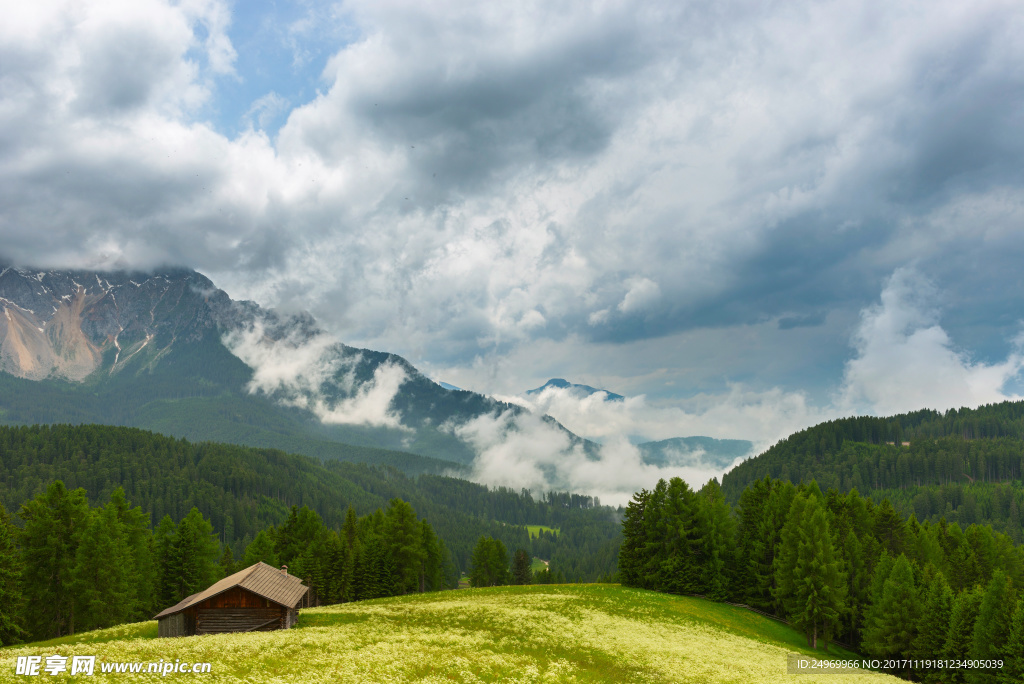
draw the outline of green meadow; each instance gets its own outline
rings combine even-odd
[[[526,525],[530,538],[538,538],[540,535],[540,531],[544,531],[552,533],[556,535],[559,533],[559,528],[554,528],[541,525]]]
[[[2,650],[0,667],[13,677],[18,655],[97,655],[96,673],[89,681],[153,680],[153,674],[101,674],[102,662],[133,661],[211,662],[209,675],[168,674],[160,679],[217,682],[714,682],[756,683],[833,681],[844,684],[901,681],[878,673],[834,675],[786,675],[787,653],[807,653],[804,637],[786,626],[740,608],[698,599],[599,584],[595,585],[542,585],[445,591],[302,610],[298,628],[285,631],[158,639],[154,622],[140,623]],[[851,654],[833,650],[829,656],[843,657]],[[72,679],[66,673],[46,680]]]

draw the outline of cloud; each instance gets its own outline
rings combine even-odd
[[[228,349],[254,371],[247,388],[250,393],[262,392],[283,404],[309,410],[325,424],[345,424],[404,429],[400,416],[391,408],[392,401],[407,378],[405,370],[393,363],[385,363],[376,367],[370,380],[358,384],[355,378],[355,369],[362,359],[358,354],[349,352],[328,334],[318,331],[312,332],[289,321],[270,327],[258,318],[250,325],[225,333],[223,340]]]
[[[289,101],[275,92],[271,91],[254,101],[245,116],[252,128],[266,129],[283,114],[288,111]]]
[[[939,324],[939,294],[935,286],[910,266],[895,270],[881,293],[881,303],[862,311],[861,324],[852,341],[858,355],[846,364],[843,383],[837,402],[842,411],[850,413],[867,411],[877,415],[887,415],[927,408],[939,410],[1021,399],[1004,391],[1004,387],[1024,370],[1024,336],[1014,341],[1014,351],[1002,362],[989,364],[972,360],[968,353],[957,349],[946,332]]]
[[[1018,352],[1006,341],[1024,303],[1018,272],[1024,249],[1019,229],[1024,210],[1024,43],[1024,17],[1015,4],[992,0],[970,3],[797,2],[753,7],[743,2],[607,3],[346,2],[343,7],[304,10],[253,38],[231,22],[250,9],[221,1],[39,2],[7,13],[0,27],[0,251],[13,263],[94,267],[185,265],[202,270],[235,298],[255,299],[265,306],[310,310],[339,340],[406,355],[418,366],[459,370],[456,385],[505,394],[533,385],[517,382],[603,369],[637,400],[613,412],[552,397],[546,410],[611,444],[612,428],[653,437],[691,433],[768,440],[843,407],[880,410],[928,399],[944,403],[1000,396]],[[298,342],[296,347],[250,348],[259,391],[290,392],[315,406],[321,375],[344,372]],[[849,325],[910,253],[946,295],[941,324],[926,304],[888,305],[852,325],[864,329],[849,366]],[[291,40],[284,59],[319,72],[301,87],[253,86],[259,70],[237,63],[266,37]],[[399,377],[396,370],[374,379],[373,420],[388,421],[384,400]],[[231,109],[233,126],[249,106],[252,124],[237,134],[217,127],[217,113]],[[939,388],[912,361],[926,357],[949,383]],[[912,317],[913,329],[887,328],[886,317]],[[811,397],[839,386],[837,406]],[[232,105],[242,73],[252,90]],[[920,380],[892,384],[905,366]],[[965,357],[953,340],[977,352]]]
[[[601,446],[596,455],[587,455],[580,444],[572,444],[566,432],[534,413],[516,414],[505,412],[497,416],[487,415],[478,417],[453,429],[454,434],[469,443],[479,453],[473,464],[472,480],[486,484],[529,489],[534,491],[569,490],[597,496],[606,505],[625,505],[637,490],[651,487],[658,479],[679,476],[698,487],[713,477],[720,477],[723,469],[699,464],[659,467],[644,463],[637,448],[624,439],[615,439]]]

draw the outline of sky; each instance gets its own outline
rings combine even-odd
[[[13,263],[43,267],[152,268],[173,264],[198,269],[232,296],[288,311],[308,310],[338,341],[401,354],[432,379],[527,403],[588,437],[613,442],[627,436],[655,439],[698,434],[768,444],[799,428],[842,415],[972,406],[1019,396],[1024,336],[1024,6],[1013,1],[651,2],[223,2],[219,0],[52,2],[10,4],[0,25],[0,256]],[[628,396],[628,402],[598,403],[555,391],[527,400],[521,393],[557,376]]]

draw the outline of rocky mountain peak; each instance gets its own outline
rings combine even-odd
[[[241,315],[226,294],[198,272],[182,269],[170,269],[152,273],[121,271],[50,270],[4,267],[0,272],[0,370],[29,379],[58,378],[80,381],[108,363],[112,372],[144,348],[165,349],[178,340],[196,340],[217,329],[218,325]]]

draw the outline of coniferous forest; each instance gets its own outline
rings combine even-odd
[[[919,522],[913,515],[904,519],[887,500],[877,505],[854,490],[844,494],[832,489],[823,494],[815,482],[801,485],[766,477],[743,489],[734,512],[714,479],[697,492],[677,477],[636,494],[627,508],[623,523],[624,538],[619,557],[620,578],[625,585],[672,593],[693,594],[743,604],[784,619],[806,634],[809,648],[827,648],[829,641],[837,641],[869,657],[914,659],[959,658],[1006,660],[1003,672],[957,672],[904,669],[896,674],[922,681],[1017,682],[1024,674],[1024,549],[988,526]]]
[[[277,451],[208,443],[194,444],[128,427],[60,426],[0,427],[0,494],[5,511],[0,531],[0,613],[1,641],[46,638],[149,617],[224,576],[260,560],[274,565],[287,564],[291,573],[303,578],[321,603],[340,602],[455,586],[460,575],[471,570],[473,549],[482,535],[549,561],[558,578],[587,582],[613,575],[620,534],[614,511],[587,496],[549,492],[537,500],[528,492],[489,488],[458,479],[424,474],[415,479],[389,467],[310,459]],[[560,531],[530,539],[525,524],[547,525]]]
[[[341,530],[328,530],[318,515],[306,507],[294,507],[283,524],[260,531],[236,561],[229,546],[222,550],[211,524],[195,507],[177,523],[167,515],[150,531],[147,516],[139,507],[132,507],[119,487],[104,505],[91,508],[82,489],[69,490],[58,480],[43,493],[24,504],[17,514],[25,526],[15,528],[4,510],[0,546],[4,569],[0,625],[2,642],[45,639],[147,619],[218,580],[256,562],[287,566],[311,587],[315,601],[334,603],[440,589],[450,584],[452,569],[447,551],[427,521],[418,519],[410,504],[395,498],[385,509],[360,518],[349,507]]]

